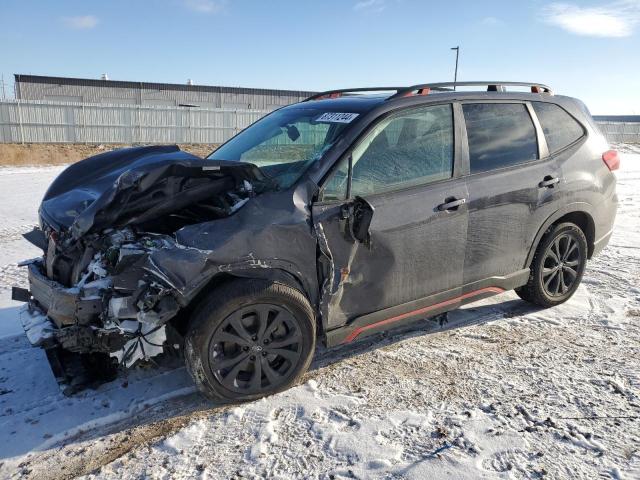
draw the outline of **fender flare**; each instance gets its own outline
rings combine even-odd
[[[190,296],[183,299],[186,300],[185,305],[190,305],[196,302],[212,288],[214,288],[221,283],[234,278],[239,279],[261,279],[268,280],[285,284],[297,289],[308,299],[314,309],[317,302],[317,296],[314,292],[311,285],[305,281],[300,272],[296,273],[294,265],[288,262],[267,260],[259,262],[255,261],[249,262],[243,262],[233,265],[225,265],[225,268],[216,270],[203,281],[198,288],[191,292]]]
[[[230,276],[238,278],[251,279],[262,279],[284,284],[295,288],[301,292],[310,302],[313,306],[313,297],[310,296],[308,290],[298,277],[286,270],[279,268],[266,268],[264,269],[252,269],[240,270],[229,272]]]
[[[593,224],[593,212],[594,208],[591,204],[584,202],[575,202],[566,205],[557,210],[551,215],[545,221],[539,229],[530,247],[525,263],[523,267],[528,268],[530,266],[540,241],[550,226],[556,222],[559,219],[567,214],[577,212],[586,214]],[[592,250],[593,245],[589,245],[589,250]]]

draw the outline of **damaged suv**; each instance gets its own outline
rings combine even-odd
[[[404,87],[329,91],[269,114],[202,159],[170,146],[129,148],[101,154],[70,166],[51,184],[40,206],[40,227],[24,236],[43,250],[43,257],[27,261],[29,289],[14,288],[13,297],[30,304],[21,317],[30,342],[45,348],[56,378],[72,392],[97,380],[112,379],[118,366],[127,367],[171,349],[181,351],[197,387],[210,397],[223,402],[254,399],[292,386],[308,368],[318,339],[330,346],[347,343],[401,324],[434,316],[469,302],[513,289],[524,299],[546,308],[566,301],[578,287],[588,258],[604,248],[611,234],[617,203],[614,171],[618,166],[617,153],[609,149],[582,102],[554,94],[545,85],[507,82],[461,82]],[[454,91],[457,86],[484,87],[471,91]],[[505,91],[511,86],[527,87],[528,92]]]

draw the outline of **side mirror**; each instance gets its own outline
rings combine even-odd
[[[371,245],[370,225],[373,217],[374,209],[367,201],[360,197],[355,197],[352,203],[346,204],[342,207],[342,216],[346,221],[347,230],[352,239],[361,243],[370,249]]]

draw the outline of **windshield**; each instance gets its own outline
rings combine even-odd
[[[281,188],[288,188],[296,182],[311,164],[319,160],[322,156],[339,138],[352,121],[357,117],[358,113],[330,112],[322,109],[294,107],[278,110],[258,121],[240,133],[211,154],[208,159],[249,162],[255,165]]]

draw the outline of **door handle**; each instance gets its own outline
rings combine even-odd
[[[466,203],[466,198],[459,199],[455,199],[455,197],[447,198],[444,203],[437,206],[438,211],[447,211],[451,210],[454,211],[458,209],[458,207]]]
[[[554,188],[552,187],[561,181],[558,177],[553,177],[549,175],[544,177],[543,181],[539,182],[538,186],[540,187],[538,188]]]

